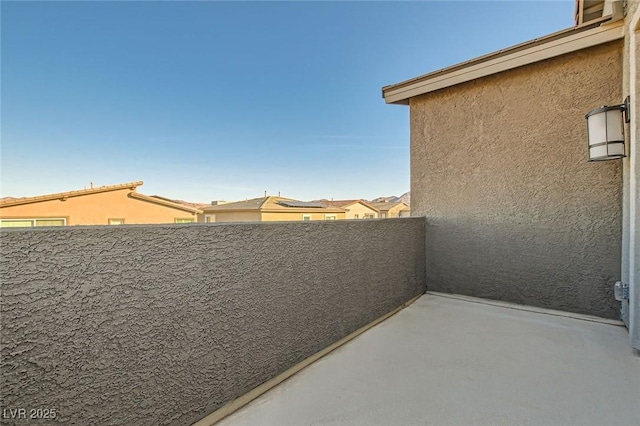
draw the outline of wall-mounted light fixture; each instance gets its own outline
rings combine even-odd
[[[605,106],[591,111],[586,115],[588,131],[589,161],[600,161],[618,159],[625,157],[625,146],[624,123],[630,123],[629,107],[630,109],[630,97],[627,97],[623,104],[612,106]]]

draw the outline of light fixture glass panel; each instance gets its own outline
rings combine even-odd
[[[602,146],[592,147],[590,149],[590,158],[592,159],[607,156],[607,146],[605,145],[600,145]]]
[[[608,152],[609,156],[624,156],[624,144],[622,143],[613,143],[608,145]]]
[[[607,127],[607,137],[608,141],[624,141],[623,126],[623,112],[617,109],[615,110],[611,110],[606,112],[607,118],[606,117]]]
[[[588,117],[588,122],[589,144],[592,145],[597,143],[601,143],[606,141],[606,113],[601,113],[595,114]]]

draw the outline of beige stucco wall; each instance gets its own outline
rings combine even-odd
[[[130,189],[124,189],[73,197],[68,197],[65,202],[58,199],[40,202],[0,208],[0,218],[67,218],[67,225],[108,225],[108,219],[124,219],[127,224],[175,223],[176,218],[189,218],[196,219],[195,215],[186,211],[129,197]]]
[[[355,215],[358,215],[358,219],[364,219],[365,214],[370,214],[374,215],[373,218],[378,218],[378,213],[377,211],[359,203],[351,205],[344,208],[348,210],[344,217],[347,219],[356,219]]]
[[[325,220],[325,214],[333,215],[337,215],[337,220],[345,219],[345,213],[343,212],[330,213],[318,212],[286,212],[282,213],[262,213],[262,221],[270,222],[271,221],[302,221],[303,215],[311,215],[311,221],[321,220]]]
[[[214,222],[228,222],[226,223],[235,222],[257,222],[261,221],[261,217],[260,213],[256,211],[257,212],[214,212],[206,213],[202,216],[204,217],[207,215],[215,215],[215,219]]]
[[[395,218],[400,217],[400,210],[401,210],[407,206],[402,205],[398,205],[393,207],[388,210],[382,211],[381,209],[381,214],[384,213],[386,214],[386,218]]]
[[[264,221],[268,222],[283,221],[302,221],[303,215],[310,214],[313,221],[321,220],[325,220],[325,212],[284,212],[280,213],[264,212],[212,212],[199,215],[198,222],[205,222],[206,215],[215,215],[215,220],[212,222],[257,222]],[[337,220],[345,219],[345,212],[340,212],[338,213],[327,213],[337,215]]]
[[[622,178],[620,161],[588,163],[585,113],[604,104],[618,104],[622,98],[622,42],[612,42],[433,92],[410,99],[411,141],[411,187],[413,216],[427,216],[427,285],[432,290],[458,293],[617,318],[620,307],[613,297],[613,284],[620,276]]]

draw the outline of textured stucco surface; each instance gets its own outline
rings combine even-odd
[[[631,103],[630,118],[630,123],[627,128],[628,157],[622,160],[623,166],[623,221],[622,244],[622,281],[630,285],[630,301],[622,301],[622,317],[629,328],[630,340],[633,346],[640,351],[640,215],[640,157],[637,152],[640,145],[640,112],[638,108],[640,96],[640,74],[638,67],[640,60],[640,3],[636,1],[626,3],[627,11],[625,22],[625,33],[623,63],[623,96],[630,96]]]
[[[220,225],[214,224],[60,228],[10,230],[0,233],[2,335],[2,408],[56,408],[56,424],[101,425],[188,425],[263,382],[425,291],[424,218],[389,220]]]
[[[448,88],[414,98],[410,100],[411,134],[412,213],[427,218],[427,285],[430,290],[462,294],[619,319],[621,306],[613,298],[613,283],[620,278],[622,177],[620,161],[588,163],[585,113],[604,104],[618,104],[622,98],[622,42],[612,42]]]

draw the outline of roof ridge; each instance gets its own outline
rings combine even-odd
[[[269,202],[272,197],[273,196],[266,196],[262,198],[264,198],[262,202],[258,207],[258,210],[262,210],[264,206]]]

